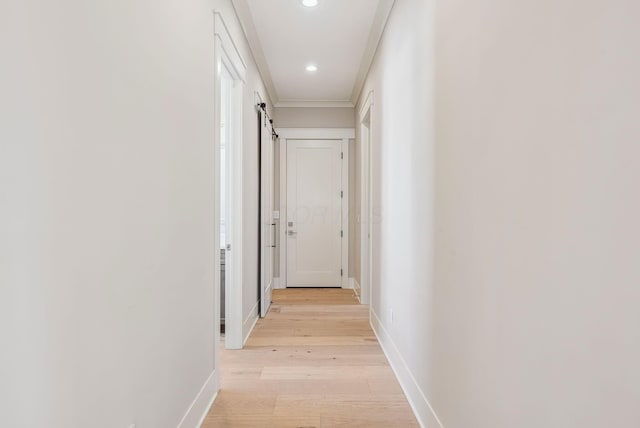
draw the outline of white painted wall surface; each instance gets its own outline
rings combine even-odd
[[[388,335],[387,348],[396,346],[404,362],[421,387],[427,391],[430,369],[429,364],[433,338],[430,307],[432,303],[433,283],[433,252],[434,154],[432,96],[433,69],[430,2],[401,0],[396,2],[355,110],[359,112],[369,92],[374,90],[374,105],[372,109],[373,143],[372,147],[374,224],[373,229],[373,284],[371,296],[371,309]]]
[[[219,267],[214,266],[213,217],[213,8],[222,9],[228,23],[235,19],[228,1],[114,1],[99,3],[65,0],[61,3],[4,1],[0,7],[0,44],[3,58],[0,76],[0,247],[0,427],[130,427],[176,427],[214,369],[213,358],[213,278]],[[257,120],[250,113],[259,79],[251,63],[246,92],[247,143],[251,144]],[[247,194],[256,196],[257,178],[250,162],[256,155],[247,149]],[[255,300],[257,258],[248,272]],[[257,232],[257,207],[245,221]],[[250,231],[244,237],[253,244]]]
[[[92,3],[68,0],[61,2],[4,2],[0,8],[3,51],[0,141],[2,213],[0,234],[1,338],[0,427],[127,427],[134,422],[139,427],[176,427],[213,370],[213,250],[212,77],[212,18],[210,2],[151,1]]]
[[[437,251],[433,316],[438,333],[434,338],[432,363],[434,404],[447,427],[640,427],[640,310],[640,265],[637,260],[640,238],[640,80],[640,30],[637,25],[640,3],[628,0],[596,1],[535,1],[470,3],[457,0],[438,2],[437,45],[436,247]]]
[[[439,426],[426,404],[426,396],[445,427],[503,428],[640,426],[640,367],[640,266],[636,261],[640,239],[638,185],[640,178],[640,107],[639,60],[640,33],[635,22],[640,10],[638,2],[615,0],[611,2],[492,1],[474,4],[457,0],[430,2],[399,0],[395,5],[362,94],[374,89],[374,202],[381,216],[374,229],[375,280],[372,296],[373,320],[425,426]]]
[[[281,128],[353,128],[355,122],[354,109],[345,107],[280,107],[275,109],[274,117],[275,125]]]

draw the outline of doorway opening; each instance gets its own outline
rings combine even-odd
[[[242,181],[243,166],[242,125],[243,92],[246,66],[233,47],[233,42],[219,13],[214,12],[214,131],[213,152],[215,169],[213,178],[214,182],[214,270],[214,303],[213,311],[214,333],[214,365],[216,384],[220,383],[220,349],[222,345],[227,349],[241,349],[243,344],[242,295],[243,206]]]
[[[350,142],[355,136],[354,128],[280,128],[280,160],[279,164],[280,188],[280,228],[279,271],[281,288],[304,287],[327,287],[352,288],[349,276],[349,150]]]
[[[241,186],[242,152],[241,137],[242,127],[241,123],[242,83],[234,74],[234,70],[223,60],[220,67],[218,93],[218,117],[216,153],[217,157],[217,186],[218,224],[219,238],[217,243],[220,260],[219,269],[219,292],[220,302],[217,333],[223,335],[226,349],[238,349],[242,347],[242,217],[242,197]]]
[[[231,123],[232,101],[231,95],[233,84],[231,75],[224,67],[221,74],[220,95],[220,133],[219,162],[218,166],[220,173],[219,213],[220,219],[219,223],[220,237],[219,245],[220,257],[220,335],[226,338],[225,334],[226,326],[225,314],[226,304],[226,287],[233,287],[231,244],[233,234],[230,226],[233,222],[231,198],[231,176],[232,166],[230,161],[232,152],[231,141]]]

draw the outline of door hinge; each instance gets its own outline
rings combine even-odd
[[[344,152],[341,152],[341,159],[344,159]]]
[[[343,230],[341,230],[340,235],[342,238],[343,236]]]
[[[344,192],[342,190],[340,193],[340,197],[343,198],[343,196]]]
[[[343,270],[341,267],[340,274],[342,278],[343,276]]]

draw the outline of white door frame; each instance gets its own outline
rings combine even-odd
[[[219,388],[220,364],[220,306],[219,302],[220,296],[220,252],[219,248],[220,236],[220,192],[221,180],[219,167],[221,119],[221,87],[223,68],[230,74],[234,82],[231,94],[232,102],[231,141],[227,142],[226,150],[230,150],[231,166],[229,201],[233,216],[225,221],[231,236],[230,269],[230,282],[233,286],[225,288],[225,347],[229,349],[242,349],[242,230],[243,221],[242,200],[242,168],[243,164],[242,137],[242,109],[243,91],[246,73],[246,64],[240,56],[220,13],[214,10],[214,142],[214,233],[213,240],[215,244],[214,261],[214,365],[216,384]]]
[[[287,191],[287,140],[333,140],[340,141],[343,155],[342,164],[342,186],[344,194],[342,200],[342,222],[343,226],[342,251],[342,264],[343,274],[341,280],[341,288],[350,288],[349,279],[349,186],[349,140],[355,138],[355,128],[278,128],[276,132],[279,136],[280,142],[280,217],[279,221],[280,239],[280,269],[279,288],[287,288],[287,239],[286,235]]]
[[[372,193],[372,139],[372,110],[374,102],[373,91],[370,91],[359,113],[360,139],[360,164],[361,166],[360,211],[360,288],[359,296],[361,304],[370,304],[371,299],[372,279],[373,268],[372,263],[373,214]]]

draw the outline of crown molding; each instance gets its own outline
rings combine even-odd
[[[363,87],[376,53],[394,4],[396,0],[380,0],[376,12],[367,44],[354,85],[352,92],[351,99],[352,104],[356,105],[360,96]]]
[[[354,104],[350,101],[336,101],[314,100],[283,100],[275,103],[273,107],[280,108],[353,108]]]
[[[231,2],[243,30],[259,72],[266,89],[268,95],[274,106],[278,101],[277,94],[269,68],[254,23],[248,4],[246,0],[232,0]]]
[[[355,128],[276,128],[276,132],[281,140],[294,139],[355,139]]]
[[[317,100],[279,100],[270,71],[251,13],[247,0],[230,0],[233,6],[241,25],[269,97],[275,107],[280,108],[314,107],[353,108],[357,103],[366,78],[374,58],[395,0],[379,0],[378,5],[367,43],[354,84],[350,100],[321,101]]]

